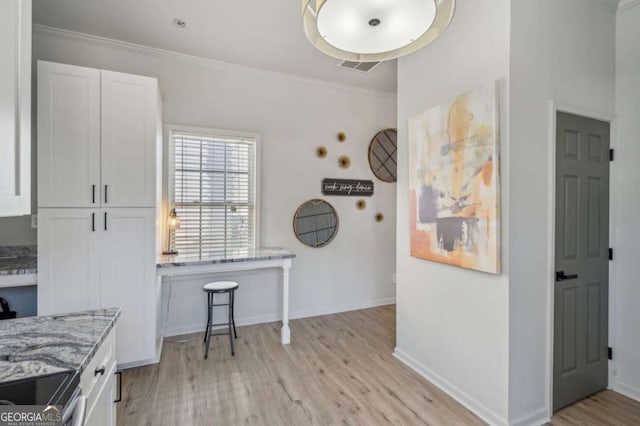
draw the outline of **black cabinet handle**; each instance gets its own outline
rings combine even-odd
[[[105,366],[103,366],[99,368],[96,368],[94,372],[94,376],[100,375],[104,375],[105,371]]]
[[[94,213],[96,212],[92,213],[92,232],[95,232],[96,231],[95,226],[95,221],[96,213]]]
[[[92,185],[92,203],[95,204],[95,197],[96,185],[94,185],[96,184]]]
[[[107,217],[107,212],[104,212],[104,230],[106,231],[108,230]]]
[[[106,205],[108,202],[108,185],[105,184],[105,188],[104,201]]]
[[[562,281],[576,279],[578,278],[578,274],[568,275],[566,275],[564,271],[557,271],[556,274],[556,281]]]
[[[118,396],[116,400],[114,400],[114,403],[117,403],[122,401],[122,372],[120,371],[116,371],[114,374],[118,376]]]

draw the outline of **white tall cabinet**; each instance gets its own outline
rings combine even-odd
[[[31,214],[31,27],[31,0],[1,0],[0,5],[0,172],[0,216],[17,216]]]
[[[38,244],[38,311],[40,315],[95,308],[118,306],[123,310],[117,325],[117,360],[120,365],[129,366],[155,361],[157,343],[155,313],[159,290],[155,276],[157,254],[160,249],[156,224],[160,221],[161,149],[161,102],[157,79],[153,78],[40,61],[38,65],[38,207],[39,221]]]

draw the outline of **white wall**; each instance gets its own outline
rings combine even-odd
[[[492,424],[505,424],[507,419],[508,299],[509,180],[508,162],[501,161],[502,186],[502,275],[491,275],[410,257],[409,249],[407,118],[452,97],[494,80],[502,80],[501,124],[501,158],[507,160],[510,143],[508,133],[509,0],[476,0],[458,2],[455,16],[449,29],[434,43],[418,53],[399,60],[398,103],[399,155],[397,250],[398,274],[397,301],[397,356]]]
[[[95,38],[90,39],[39,29],[34,33],[34,56],[40,59],[158,77],[162,91],[165,123],[258,132],[262,134],[261,161],[261,240],[263,246],[282,246],[293,250],[297,255],[291,271],[290,309],[293,317],[332,312],[394,302],[392,277],[395,267],[395,185],[376,181],[375,194],[364,211],[356,210],[356,198],[329,198],[340,216],[340,230],[334,241],[323,249],[310,249],[299,243],[292,232],[292,216],[299,204],[311,198],[321,197],[320,182],[325,177],[375,179],[368,166],[367,150],[370,140],[377,131],[386,127],[395,127],[396,104],[394,95],[371,92],[318,81],[173,55]],[[234,275],[241,285],[237,298],[236,320],[239,324],[279,318],[280,309],[280,274],[274,271]],[[170,333],[200,331],[205,323],[205,301],[201,286],[206,277],[185,281],[174,280],[167,328]],[[338,169],[337,157],[344,153],[352,158],[351,169]],[[330,154],[323,160],[316,158],[315,150],[318,145],[326,145]],[[339,144],[335,136],[340,130],[347,134],[347,142]],[[379,211],[386,215],[383,223],[375,223],[374,216]]]
[[[510,153],[511,205],[510,291],[509,304],[510,317],[509,336],[509,418],[513,424],[539,422],[550,415],[551,320],[553,309],[551,294],[553,286],[553,264],[550,260],[553,238],[554,212],[552,202],[555,168],[551,153],[549,104],[551,100],[572,106],[578,111],[604,117],[614,115],[614,65],[615,11],[594,1],[576,0],[516,0],[511,2],[511,82],[510,95],[511,117]]]
[[[612,301],[614,310],[612,344],[614,351],[614,366],[612,387],[618,391],[640,400],[640,306],[640,286],[638,280],[640,269],[637,258],[640,248],[638,214],[640,207],[640,169],[637,164],[640,157],[640,120],[638,114],[640,110],[640,16],[640,2],[636,1],[635,6],[618,14],[616,33],[616,100],[617,126],[616,157],[612,165],[612,202],[613,206],[614,260],[612,264],[615,285]]]

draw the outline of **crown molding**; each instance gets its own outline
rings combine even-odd
[[[634,7],[640,5],[640,0],[622,0],[619,5],[618,9],[618,13],[621,13]]]
[[[228,71],[241,71],[278,77],[304,84],[317,86],[361,95],[393,99],[398,98],[396,93],[360,88],[343,84],[307,77],[231,63],[162,49],[79,32],[37,24],[33,24],[34,34],[50,36],[70,40],[80,41],[90,44],[109,47],[156,58],[161,58],[183,63],[203,66]]]

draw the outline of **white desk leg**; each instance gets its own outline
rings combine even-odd
[[[283,270],[283,324],[281,332],[281,339],[283,346],[290,343],[289,312],[289,276],[290,262],[287,262],[282,266]]]

